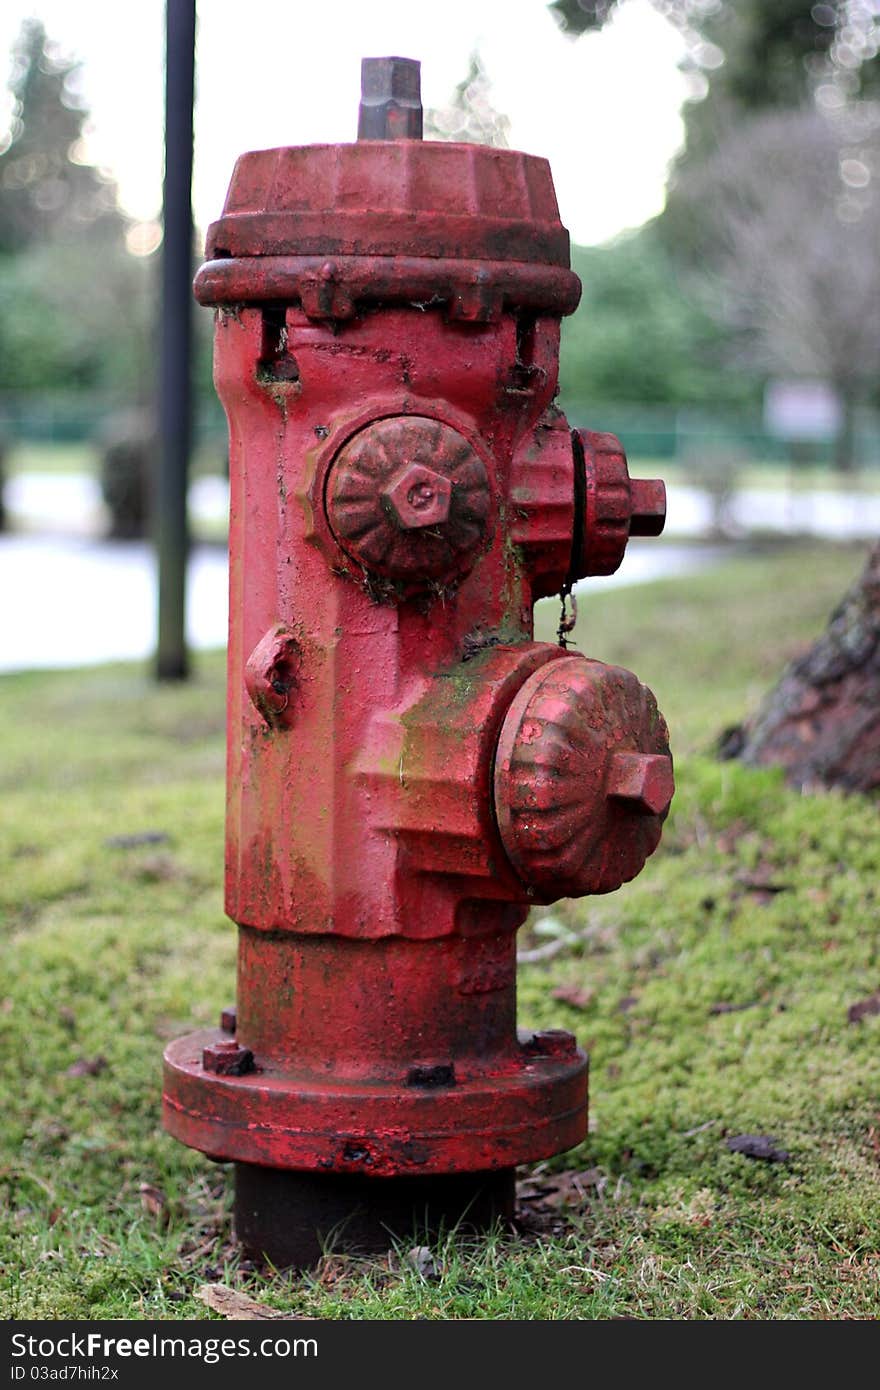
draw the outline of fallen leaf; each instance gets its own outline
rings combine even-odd
[[[116,849],[129,849],[166,843],[170,842],[170,837],[167,832],[153,831],[147,831],[113,836],[104,840],[105,847]]]
[[[287,1318],[287,1314],[263,1304],[221,1283],[212,1283],[200,1285],[196,1291],[196,1297],[208,1307],[229,1320],[283,1320]]]
[[[67,1068],[66,1075],[70,1077],[96,1076],[105,1070],[108,1064],[106,1058],[101,1054],[91,1059],[79,1058]]]
[[[581,989],[575,986],[562,986],[552,990],[552,997],[561,1001],[576,1009],[583,1010],[590,1008],[595,998],[595,991]]]
[[[864,1017],[880,1014],[880,990],[872,995],[850,1006],[847,1012],[848,1023],[859,1023]]]
[[[638,996],[632,995],[627,995],[620,999],[616,1007],[618,1012],[625,1013],[632,1009],[638,1002]]]
[[[158,853],[142,858],[132,869],[133,876],[137,879],[147,883],[153,883],[170,881],[183,876],[183,871],[177,861],[169,853]]]
[[[704,1132],[718,1124],[718,1120],[712,1119],[681,1133],[682,1137],[687,1138],[694,1137],[699,1134]]]
[[[442,1271],[428,1246],[415,1246],[405,1254],[405,1262],[423,1278],[432,1281],[439,1280]]]
[[[572,1170],[537,1178],[527,1178],[517,1184],[517,1197],[523,1203],[535,1203],[546,1208],[559,1208],[572,1205],[583,1205],[591,1188],[600,1191],[607,1180],[603,1171],[598,1166],[583,1170]]]
[[[762,865],[752,872],[745,872],[737,876],[736,882],[747,891],[755,895],[756,901],[761,905],[767,905],[778,894],[790,890],[793,885],[778,880],[775,876],[771,865]]]
[[[749,830],[748,822],[739,818],[716,836],[716,844],[723,853],[731,853],[736,847],[739,841]]]
[[[556,1190],[554,1185],[534,1179],[526,1179],[516,1184],[516,1191],[517,1199],[522,1202],[539,1202],[554,1194]]]
[[[155,1218],[162,1228],[168,1224],[170,1214],[166,1195],[157,1187],[148,1183],[141,1183],[138,1189],[143,1210],[149,1215]]]
[[[728,1149],[732,1152],[739,1153],[746,1157],[771,1162],[787,1163],[790,1159],[789,1152],[777,1147],[777,1142],[772,1136],[743,1134],[728,1138],[725,1142]]]
[[[756,1006],[757,1001],[753,1001],[745,1003],[734,1003],[722,1001],[711,1006],[708,1011],[710,1016],[714,1016],[737,1012],[744,1011]]]

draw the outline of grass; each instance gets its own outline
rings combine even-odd
[[[0,1313],[9,1318],[202,1318],[198,1285],[219,1280],[277,1309],[316,1318],[870,1318],[880,1313],[880,1016],[849,1024],[847,1007],[880,988],[876,903],[880,848],[876,805],[857,797],[794,795],[774,775],[713,761],[711,740],[755,702],[786,660],[814,635],[861,561],[855,550],[791,546],[686,579],[597,595],[582,602],[577,639],[583,652],[632,666],[655,690],[673,731],[679,789],[661,849],[639,879],[615,895],[542,908],[522,935],[522,946],[550,945],[554,954],[521,969],[521,1022],[571,1027],[591,1049],[591,1132],[583,1148],[534,1170],[524,1191],[525,1233],[472,1243],[451,1235],[433,1249],[434,1267],[420,1273],[399,1249],[374,1262],[329,1254],[311,1276],[271,1276],[240,1262],[228,1239],[228,1172],[165,1138],[159,1123],[160,1055],[164,1040],[214,1019],[233,991],[235,932],[222,915],[223,691],[220,656],[203,659],[190,686],[157,690],[136,666],[0,679],[0,809],[2,946],[6,983],[0,989]],[[724,1139],[743,1133],[770,1135],[790,1159],[774,1164],[729,1151]],[[107,841],[146,832],[160,838],[120,846]],[[549,636],[556,610],[544,605],[539,620]]]
[[[10,447],[6,460],[6,471],[9,476],[33,473],[98,475],[100,468],[100,450],[97,444],[86,442],[55,444],[47,442],[31,442],[18,440]],[[221,473],[224,459],[223,444],[213,440],[199,445],[194,449],[192,459],[192,477]]]

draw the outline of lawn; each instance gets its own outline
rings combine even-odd
[[[211,1024],[234,990],[235,931],[221,913],[224,683],[220,656],[201,659],[190,685],[156,690],[144,669],[131,666],[0,678],[0,909],[5,982],[0,987],[0,1081],[4,1122],[0,1153],[0,1313],[9,1318],[204,1318],[200,1286],[220,1283],[291,1315],[325,1318],[870,1318],[880,1310],[880,1015],[851,1008],[880,990],[876,902],[880,848],[876,802],[830,794],[805,797],[787,791],[777,776],[713,760],[714,737],[751,707],[781,668],[818,630],[862,559],[855,549],[793,546],[731,561],[710,573],[584,598],[576,638],[584,653],[629,665],[655,690],[672,730],[679,788],[661,849],[638,880],[612,896],[542,908],[521,935],[520,1022],[572,1028],[591,1051],[591,1133],[581,1149],[522,1174],[521,1232],[471,1244],[450,1234],[425,1260],[409,1261],[405,1246],[371,1262],[329,1253],[313,1275],[282,1276],[241,1264],[229,1239],[229,1172],[169,1140],[158,1123],[162,1044],[194,1025]],[[741,1135],[761,1137],[764,1158],[735,1150]],[[549,637],[557,611],[545,605],[539,623]]]

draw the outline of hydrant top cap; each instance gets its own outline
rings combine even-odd
[[[561,223],[548,161],[519,152],[477,145],[411,140],[362,140],[356,143],[277,148],[244,153],[235,165],[222,216],[209,228],[206,250],[208,259],[231,257],[335,255],[358,256],[408,256],[529,262],[562,267],[569,266],[569,235]]]

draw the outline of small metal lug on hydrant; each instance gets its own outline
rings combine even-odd
[[[573,312],[580,294],[546,161],[511,150],[422,141],[417,62],[393,58],[366,61],[358,143],[264,150],[241,156],[195,283],[197,300],[216,309],[215,381],[229,420],[231,485],[226,910],[240,928],[237,1005],[212,1029],[172,1042],[165,1055],[164,1122],[174,1137],[236,1168],[235,1229],[244,1247],[282,1265],[310,1265],[330,1238],[367,1251],[458,1221],[475,1230],[512,1215],[514,1167],[570,1148],[586,1136],[587,1060],[568,1032],[516,1033],[515,938],[530,905],[613,890],[637,874],[658,843],[674,789],[667,730],[651,693],[629,672],[533,639],[533,602],[620,566],[629,536],[660,534],[666,509],[663,483],[630,480],[621,444],[611,435],[572,430],[555,406],[561,316]]]

